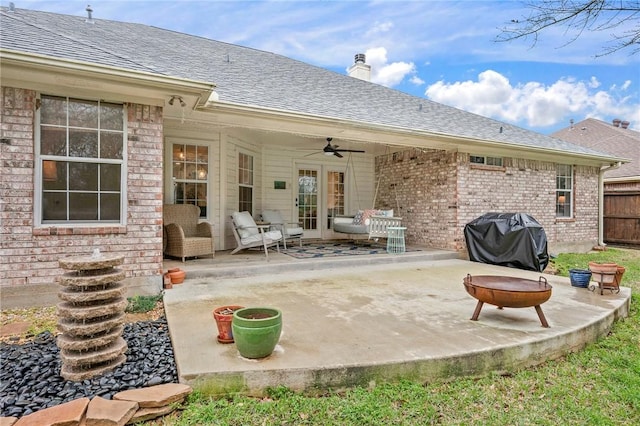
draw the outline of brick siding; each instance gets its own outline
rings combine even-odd
[[[35,92],[2,86],[0,93],[2,138],[11,142],[0,145],[0,198],[0,286],[52,284],[63,271],[58,268],[58,260],[64,257],[89,254],[97,247],[103,252],[125,255],[125,262],[123,266],[128,278],[151,276],[160,274],[162,270],[162,209],[163,195],[162,178],[163,124],[162,107],[128,104],[127,181],[127,211],[126,226],[36,226],[34,219],[34,146]]]
[[[596,167],[574,166],[574,217],[570,219],[555,218],[556,163],[514,158],[504,158],[504,167],[489,167],[469,163],[469,154],[432,150],[411,149],[376,158],[376,178],[381,178],[376,208],[394,208],[397,216],[403,217],[403,225],[408,227],[406,234],[407,242],[460,251],[466,251],[463,232],[465,224],[487,212],[523,212],[532,215],[545,229],[549,243],[569,243],[589,241],[597,242],[598,232],[598,171]]]

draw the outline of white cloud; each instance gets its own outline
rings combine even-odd
[[[400,83],[407,75],[415,74],[416,70],[414,63],[410,62],[398,62],[388,63],[386,48],[382,47],[373,48],[367,49],[365,53],[366,57],[366,63],[370,65],[372,70],[371,81],[384,86],[392,87]]]
[[[418,75],[414,75],[408,80],[413,84],[419,86],[425,84],[425,81],[417,76]]]
[[[549,85],[534,81],[521,84],[512,85],[504,75],[492,70],[487,70],[478,74],[478,80],[448,83],[440,81],[427,87],[425,94],[429,99],[482,115],[518,124],[535,127],[547,127],[567,122],[569,118],[597,117],[606,120],[611,116],[629,117],[633,119],[638,116],[639,105],[630,103],[633,99],[629,97],[617,97],[614,91],[595,90],[601,85],[595,77],[587,81],[578,81],[569,77],[560,79]],[[628,88],[630,83],[626,81],[622,87]]]
[[[376,22],[372,27],[372,28],[367,31],[366,36],[372,36],[381,33],[385,33],[390,31],[394,26],[395,25],[391,22],[388,21],[384,22]]]

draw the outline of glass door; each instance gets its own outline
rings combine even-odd
[[[298,168],[298,191],[296,199],[296,207],[298,216],[297,221],[301,223],[304,230],[305,238],[320,238],[321,234],[319,213],[320,213],[320,195],[319,187],[320,183],[319,178],[320,174],[318,168],[308,168]]]

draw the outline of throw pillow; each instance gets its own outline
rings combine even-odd
[[[364,211],[362,219],[362,223],[366,224],[364,225],[369,225],[370,220],[369,219],[371,216],[380,214],[378,210],[370,209],[369,209]]]
[[[353,224],[356,225],[362,225],[363,223],[363,219],[364,211],[360,210],[358,210],[353,219]]]

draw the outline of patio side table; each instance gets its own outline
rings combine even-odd
[[[387,227],[387,253],[392,254],[401,254],[405,252],[405,233],[406,227]]]

